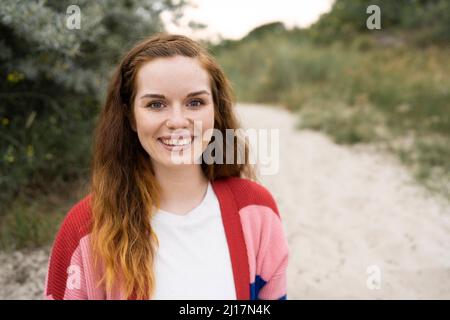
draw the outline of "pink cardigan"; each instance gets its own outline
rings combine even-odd
[[[212,185],[220,204],[221,212],[232,265],[237,300],[276,299],[286,299],[286,271],[288,263],[288,247],[279,213],[275,202],[269,191],[261,185],[246,179],[233,177],[213,181]],[[102,272],[101,268],[94,271],[89,243],[90,194],[74,206],[67,215],[55,239],[50,256],[45,286],[45,299],[124,299],[118,289],[113,292],[107,292],[102,288],[95,285]]]

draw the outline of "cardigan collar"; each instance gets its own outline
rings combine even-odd
[[[223,178],[213,181],[212,182],[212,186],[220,205],[222,219],[229,250],[232,266],[237,300],[246,300],[250,299],[250,281],[248,257],[246,245],[239,214],[239,209],[229,182],[229,178]]]

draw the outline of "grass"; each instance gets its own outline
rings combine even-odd
[[[75,183],[69,184],[65,188],[58,193],[43,195],[38,199],[35,197],[28,197],[23,194],[15,199],[8,211],[0,215],[0,250],[9,251],[26,248],[31,249],[48,245],[52,243],[66,214],[75,203],[80,200],[85,191],[85,182],[76,181]]]
[[[63,216],[62,212],[56,213],[55,212],[49,213],[46,212],[37,206],[26,207],[22,204],[16,204],[8,214],[1,219],[0,238],[0,248],[7,251],[17,249],[39,247],[51,243],[55,235],[62,220]]]

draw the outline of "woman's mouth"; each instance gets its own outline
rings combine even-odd
[[[165,148],[170,151],[176,151],[186,149],[190,147],[190,146],[196,137],[192,136],[189,138],[177,138],[179,139],[165,138],[161,137],[157,139],[160,144]]]

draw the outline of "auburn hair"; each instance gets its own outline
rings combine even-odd
[[[136,85],[135,81],[137,72],[143,64],[156,58],[171,57],[178,55],[197,59],[202,67],[209,73],[214,106],[214,127],[223,133],[223,146],[231,142],[226,139],[226,129],[239,129],[238,122],[234,113],[234,98],[229,81],[217,63],[204,47],[186,36],[158,33],[138,43],[124,55],[114,72],[108,86],[106,100],[100,113],[95,132],[93,148],[91,184],[91,203],[92,217],[91,243],[95,265],[102,264],[104,272],[98,283],[104,285],[105,290],[123,290],[125,298],[150,299],[154,293],[155,279],[153,267],[159,241],[151,225],[151,218],[160,203],[160,189],[148,154],[141,145],[136,132],[132,130],[131,123]],[[229,176],[244,177],[257,180],[253,166],[248,161],[249,150],[248,141],[244,139],[244,161],[237,161],[208,164],[202,161],[202,171],[209,181]],[[239,151],[235,142],[235,159]],[[233,143],[240,138],[235,137]]]

